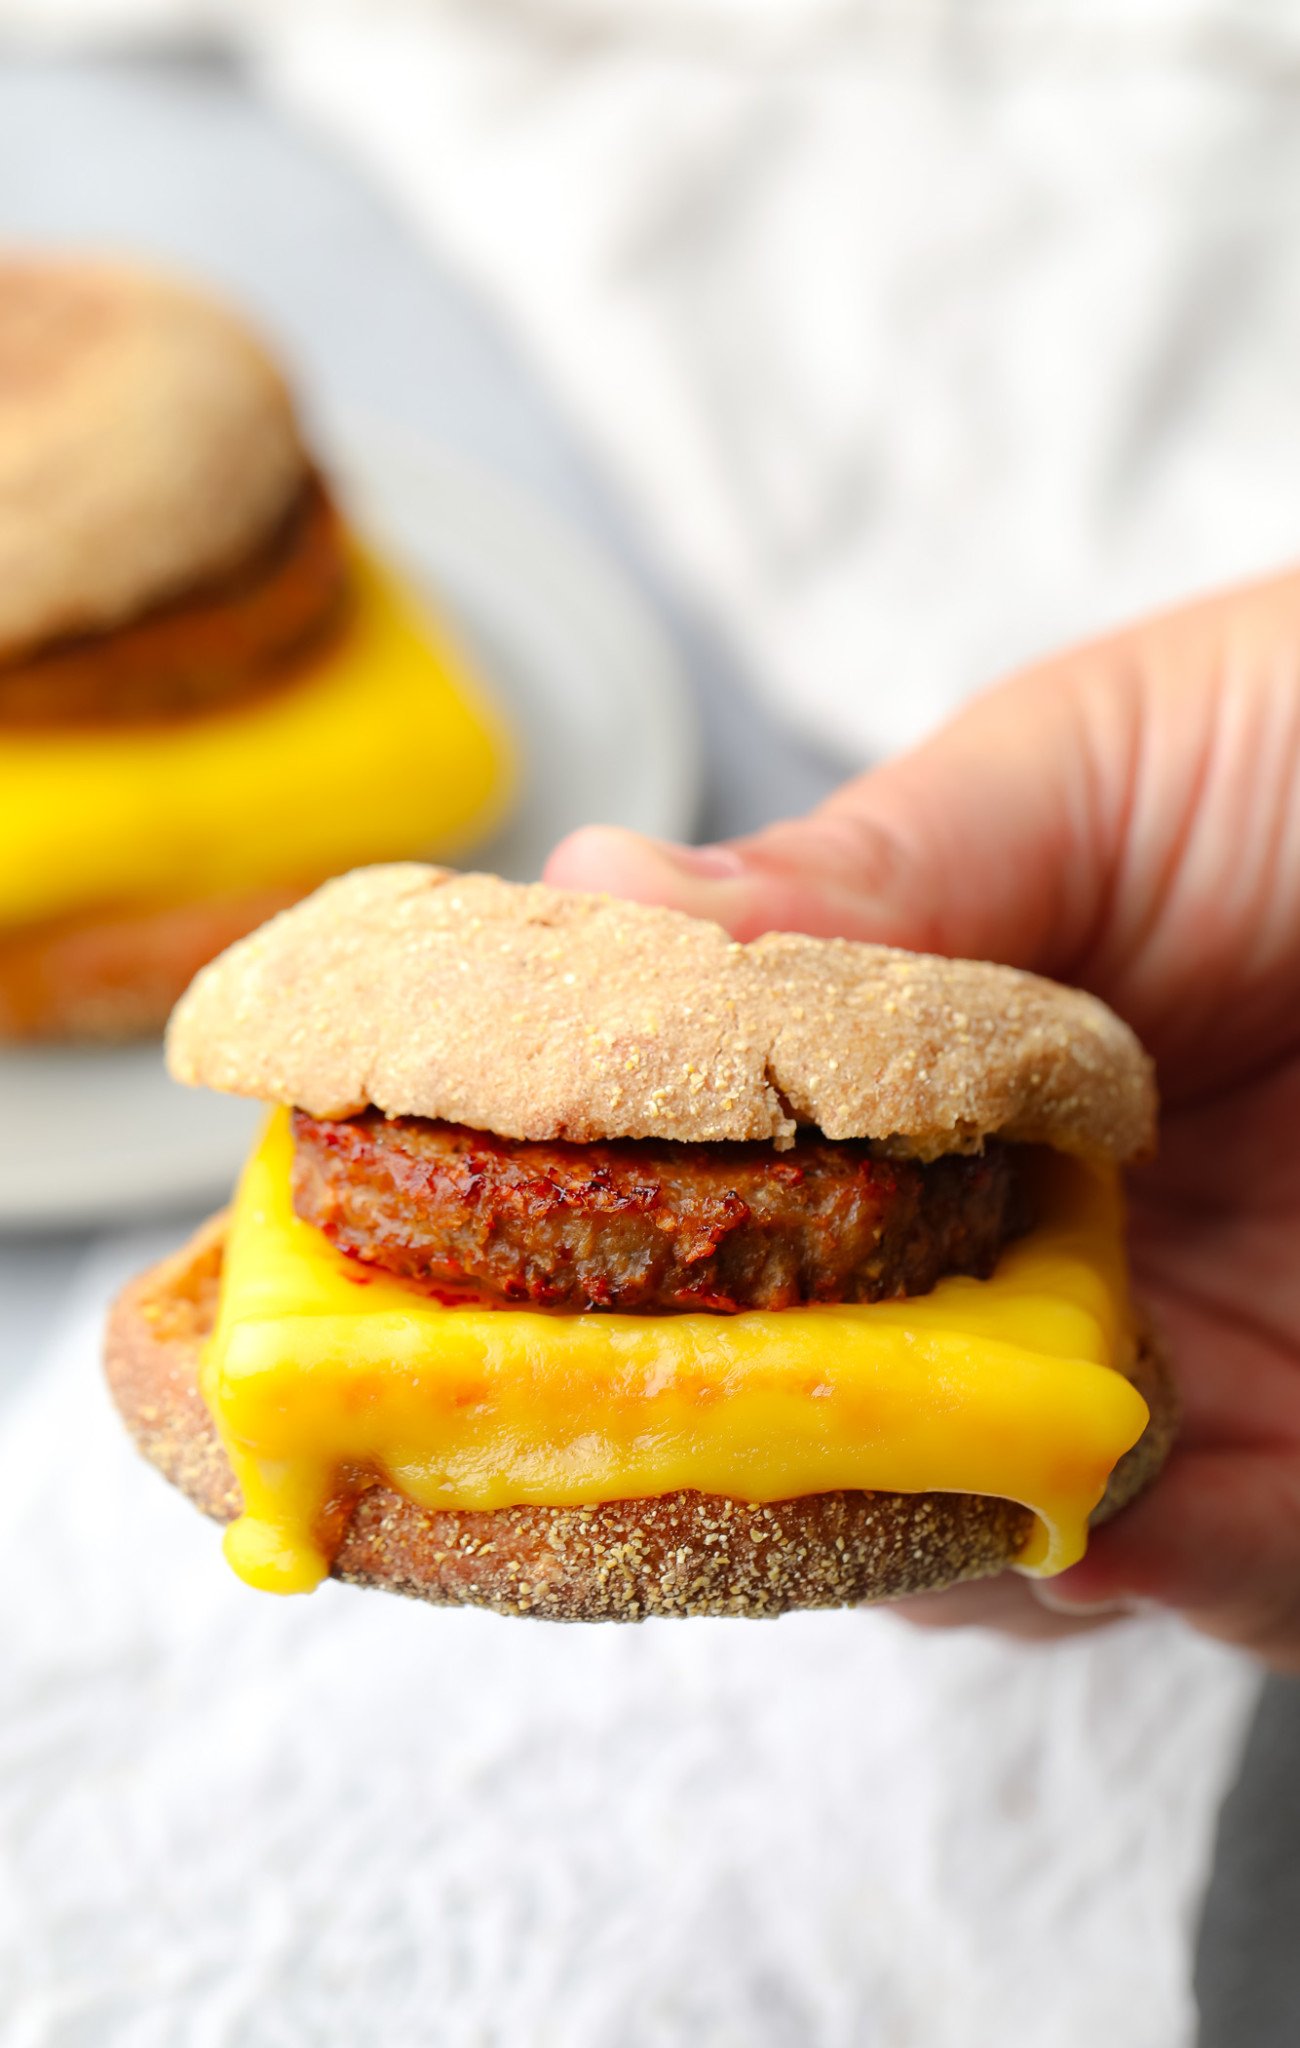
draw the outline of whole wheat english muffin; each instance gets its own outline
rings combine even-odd
[[[207,1512],[228,1520],[227,1556],[253,1585],[304,1591],[327,1573],[407,1593],[559,1618],[633,1618],[650,1613],[750,1613],[895,1596],[1006,1568],[1055,1572],[1081,1554],[1091,1517],[1120,1507],[1158,1469],[1174,1424],[1169,1375],[1127,1294],[1116,1164],[1153,1143],[1155,1103],[1149,1064],[1126,1028],[1093,999],[1005,969],[778,934],[745,945],[678,913],[410,865],[359,872],[327,886],[204,969],[172,1020],[168,1053],[176,1076],[278,1102],[229,1216],[125,1293],[109,1327],[108,1372],[118,1405],[145,1455]]]
[[[791,1139],[801,1123],[833,1139],[875,1138],[922,1158],[967,1149],[994,1135],[1127,1160],[1152,1146],[1156,1097],[1150,1064],[1130,1031],[1096,999],[1002,966],[936,958],[850,942],[774,933],[742,946],[717,927],[671,910],[411,864],[361,870],[337,880],[212,963],[180,1003],[167,1034],[170,1067],[182,1081],[293,1104],[319,1116],[345,1116],[372,1105],[388,1114],[460,1122],[518,1139],[654,1137],[687,1141]]]
[[[499,817],[509,778],[506,740],[454,643],[411,593],[352,537],[305,448],[286,381],[258,338],[236,315],[188,284],[133,266],[90,257],[0,254],[0,1040],[117,1039],[160,1030],[176,998],[205,958],[328,875],[363,859],[460,851]]]
[[[225,575],[269,541],[306,483],[308,469],[288,392],[274,363],[242,324],[208,298],[168,278],[127,265],[83,258],[33,257],[15,253],[0,260],[0,663],[55,639],[112,627],[187,590]]]

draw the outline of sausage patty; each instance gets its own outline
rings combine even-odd
[[[414,1118],[389,1120],[374,1111],[340,1122],[295,1113],[295,1211],[349,1255],[440,1291],[472,1287],[504,1302],[551,1309],[636,1311],[780,1309],[810,1302],[858,1302],[925,1293],[946,1273],[988,1274],[1021,1218],[1014,1149],[992,1143],[980,1156],[942,1158],[927,1164],[881,1158],[864,1142],[804,1137],[780,1154],[765,1143],[676,1143],[643,1139],[583,1144],[511,1141],[460,1126]]]
[[[110,725],[190,716],[285,680],[337,630],[346,611],[346,564],[340,519],[319,479],[311,478],[277,530],[252,556],[222,576],[114,627],[65,639],[0,665],[0,727]]]

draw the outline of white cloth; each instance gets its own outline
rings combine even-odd
[[[670,566],[713,608],[770,695],[813,731],[868,753],[908,741],[1004,667],[1145,608],[1285,561],[1300,536],[1300,381],[1293,375],[1300,264],[1291,193],[1300,188],[1300,19],[1280,0],[685,0],[276,0],[0,0],[0,21],[37,33],[202,23],[238,38],[271,84],[349,146],[510,320],[614,473]]]
[[[1191,2038],[1187,1943],[1213,1817],[1255,1683],[1244,1664],[1166,1624],[1138,1623],[1047,1653],[974,1637],[934,1640],[877,1614],[569,1629],[417,1606],[335,1587],[288,1603],[244,1590],[223,1566],[217,1533],[139,1464],[109,1408],[96,1363],[108,1288],[152,1249],[138,1238],[96,1258],[45,1373],[0,1436],[0,2048],[186,2047],[465,2048],[978,2048],[1018,2039],[1039,2048],[1184,2048]]]

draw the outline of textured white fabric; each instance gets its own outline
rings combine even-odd
[[[1300,312],[1300,18],[1280,0],[687,0],[0,0],[0,21],[45,34],[200,25],[235,37],[272,85],[348,145],[515,325],[676,570],[717,612],[763,686],[809,728],[865,751],[900,745],[1005,666],[1146,607],[1278,564],[1296,552],[1300,395],[1292,342]]]
[[[1181,2048],[1191,2040],[1187,1939],[1216,1806],[1255,1684],[1246,1666],[1166,1624],[1138,1623],[1047,1653],[977,1638],[925,1639],[887,1617],[845,1613],[780,1621],[564,1628],[419,1607],[333,1587],[289,1603],[242,1589],[220,1560],[217,1533],[137,1462],[108,1407],[96,1370],[103,1297],[150,1248],[138,1240],[96,1260],[44,1375],[0,1434],[0,2043],[3,2048],[342,2048],[485,2044],[516,2048],[982,2048],[1007,2039],[1045,2048]]]
[[[716,608],[761,683],[811,729],[869,752],[902,744],[1004,667],[1145,608],[1279,564],[1297,549],[1300,400],[1292,341],[1300,315],[1300,27],[1293,9],[1238,0],[1113,7],[1086,0],[807,5],[781,7],[554,5],[377,9],[268,37],[268,75],[355,149],[512,319],[675,567]]]

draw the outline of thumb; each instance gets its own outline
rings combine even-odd
[[[547,881],[665,905],[714,920],[743,940],[779,928],[1001,960],[1062,973],[1085,943],[1104,895],[1112,823],[1095,793],[1124,779],[1092,772],[1097,746],[1122,747],[1123,735],[1088,713],[1086,687],[1047,688],[1042,675],[1028,675],[980,700],[916,751],[853,780],[810,815],[722,845],[686,849],[611,827],[586,827],[561,843],[546,866]]]

